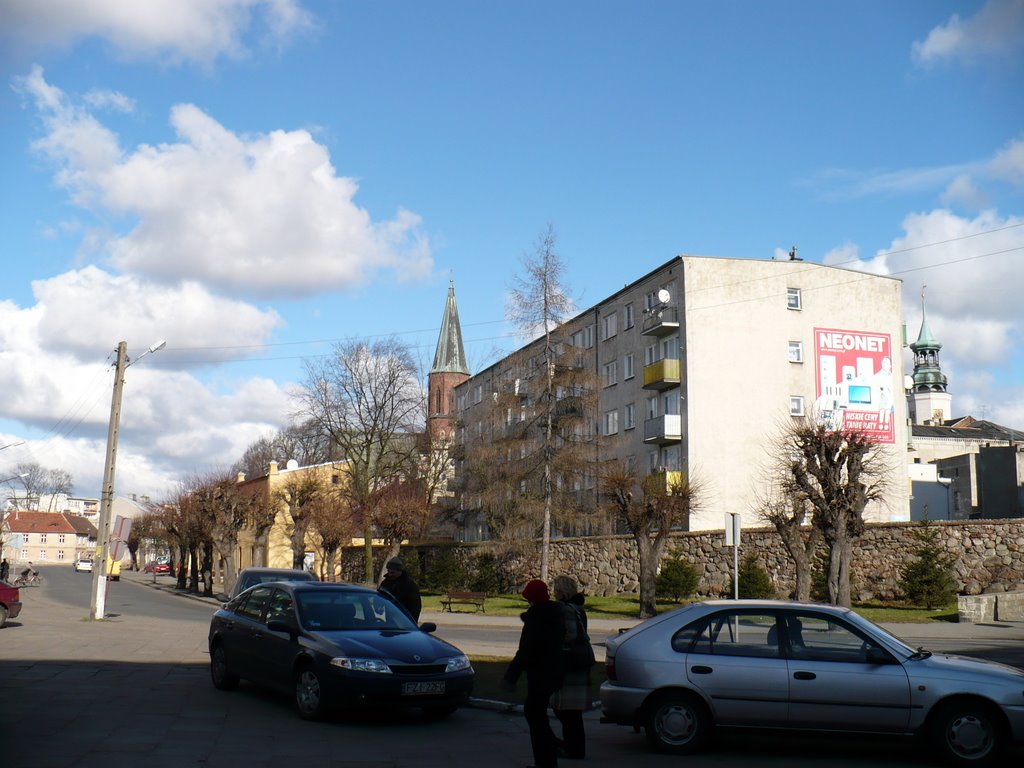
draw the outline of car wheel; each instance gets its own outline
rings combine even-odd
[[[4,606],[0,606],[0,628],[4,627],[9,614],[8,609]]]
[[[981,701],[963,700],[942,705],[934,714],[931,723],[932,743],[945,761],[951,764],[975,766],[992,764],[1004,746],[1003,724],[998,714],[991,705]]]
[[[313,666],[306,664],[298,669],[295,675],[295,692],[294,696],[295,704],[299,714],[303,719],[314,720],[320,719],[326,710],[323,700],[323,691],[318,673]]]
[[[239,682],[239,678],[230,672],[227,661],[226,653],[222,645],[219,643],[212,648],[210,667],[212,682],[215,688],[226,691],[235,689]]]
[[[661,751],[676,754],[690,754],[700,751],[706,744],[710,737],[712,722],[711,716],[704,703],[695,696],[680,692],[660,694],[652,700],[647,707],[647,713],[645,729],[648,740],[654,747]]]

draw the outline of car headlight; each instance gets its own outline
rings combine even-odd
[[[331,659],[330,664],[351,671],[391,674],[392,672],[389,666],[380,659],[372,658],[335,657]]]
[[[467,669],[471,669],[471,663],[467,656],[463,655],[453,657],[448,660],[445,671],[446,673],[455,672]]]

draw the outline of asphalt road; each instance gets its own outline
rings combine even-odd
[[[151,768],[201,766],[289,766],[348,766],[364,768],[391,766],[523,766],[531,761],[526,726],[521,714],[467,707],[441,723],[395,712],[309,724],[296,717],[287,699],[243,684],[235,693],[216,691],[209,682],[205,638],[212,605],[156,590],[128,580],[110,584],[107,600],[109,620],[88,621],[89,575],[49,567],[43,587],[23,589],[23,615],[0,631],[0,766],[14,768],[95,768],[137,764]],[[588,764],[592,768],[751,766],[769,768],[856,767],[897,768],[931,765],[920,745],[899,740],[782,736],[771,734],[729,733],[720,737],[711,752],[683,759],[651,753],[643,737],[626,728],[599,724],[597,712],[587,714]],[[510,626],[480,628],[483,637],[519,635],[514,621]],[[1024,751],[1017,749],[1008,758],[1007,766],[1024,764]],[[457,616],[451,622],[476,620]]]

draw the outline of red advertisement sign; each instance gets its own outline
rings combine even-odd
[[[877,443],[895,443],[893,379],[891,337],[887,334],[871,332],[815,328],[814,332],[816,375],[816,398],[813,415],[836,429],[855,430],[864,433]]]

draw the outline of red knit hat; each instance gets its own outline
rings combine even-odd
[[[541,603],[549,600],[549,593],[547,584],[543,581],[538,579],[533,579],[526,584],[521,594],[526,599],[531,603]]]

